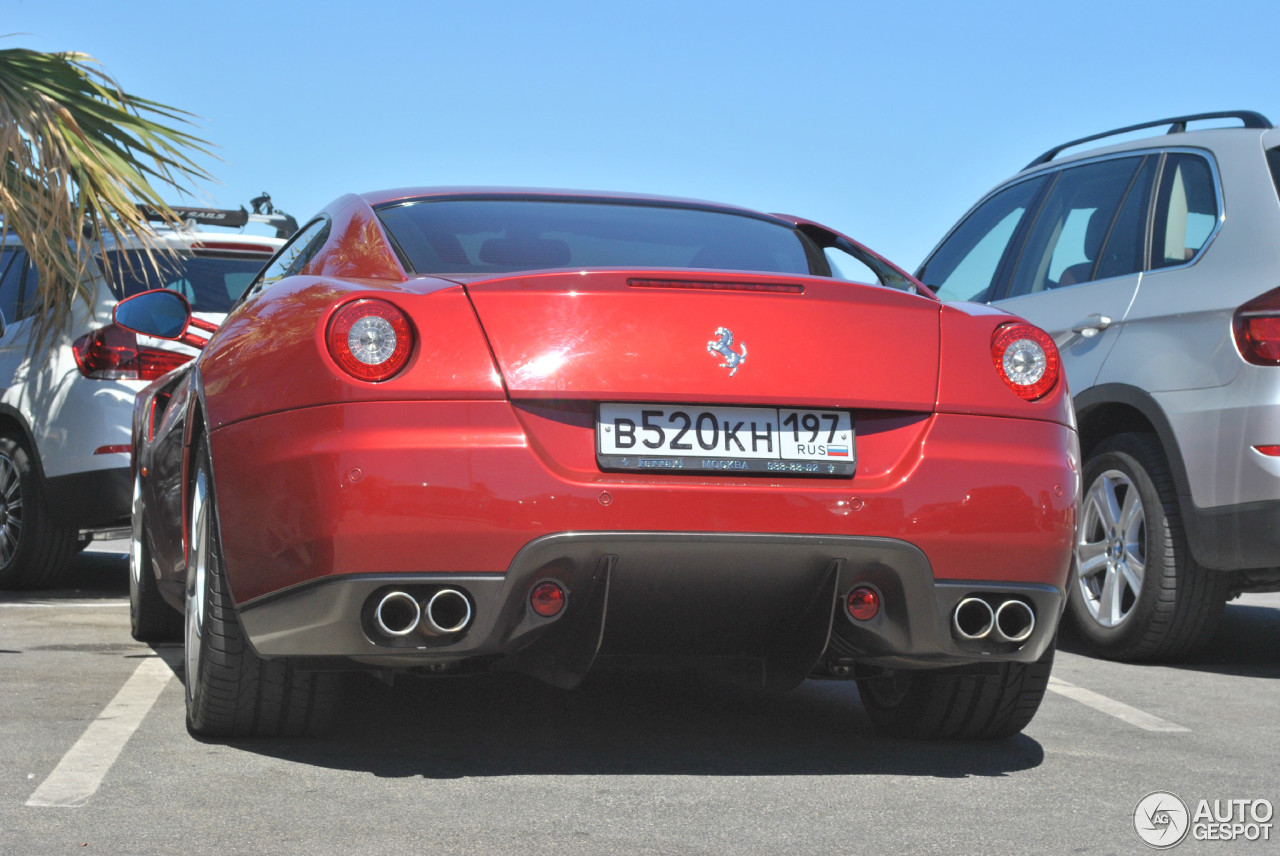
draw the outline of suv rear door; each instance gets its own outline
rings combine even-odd
[[[921,269],[920,277],[927,285],[944,276],[939,297],[987,301],[1021,316],[1051,333],[1062,354],[1070,388],[1078,392],[1092,385],[1115,341],[1138,286],[1145,253],[1146,221],[1158,158],[1142,154],[1099,160],[1059,169],[1002,190],[978,206],[940,245]],[[1008,204],[1014,192],[1033,181],[1038,183],[1022,214]],[[999,257],[990,282],[984,284],[984,265],[970,259]],[[994,224],[989,231],[965,227],[969,222]],[[937,261],[947,260],[948,272],[939,271]],[[1018,215],[1018,222],[1010,227],[1008,218]],[[975,273],[971,280],[963,273],[968,269]]]

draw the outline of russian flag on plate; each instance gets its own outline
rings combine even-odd
[[[828,457],[849,457],[849,448],[846,446],[829,446],[827,448],[827,453]]]

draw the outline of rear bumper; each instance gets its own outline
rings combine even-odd
[[[837,664],[867,663],[900,667],[931,667],[993,661],[1031,662],[1039,658],[1055,633],[1063,602],[1063,589],[1049,585],[934,580],[925,556],[912,545],[892,539],[850,536],[643,532],[596,532],[547,535],[525,546],[504,574],[376,574],[324,579],[256,600],[241,608],[241,621],[257,652],[264,657],[336,657],[382,667],[446,667],[478,658],[493,658],[496,667],[525,672],[561,686],[575,686],[598,659],[621,658],[668,664],[693,663],[715,667],[755,666],[767,684],[786,687]],[[445,586],[465,593],[472,605],[472,621],[460,632],[438,637],[416,632],[396,638],[380,631],[372,616],[376,604],[390,591],[405,592],[421,603]],[[959,639],[951,630],[951,615],[961,599],[976,596],[995,602],[1018,598],[1032,608],[1036,625],[1022,642]],[[567,593],[565,610],[553,618],[540,617],[529,606],[529,591],[545,579],[559,583]],[[880,613],[866,622],[853,619],[843,607],[849,591],[856,586],[871,586],[882,596]]]
[[[63,526],[80,529],[115,529],[129,527],[131,507],[132,476],[128,466],[115,468],[101,469],[49,478],[45,485],[50,509]]]
[[[568,410],[540,414],[504,402],[385,402],[336,405],[283,412],[214,429],[210,439],[225,561],[234,599],[239,605],[287,588],[333,576],[393,573],[506,573],[524,546],[543,536],[565,532],[667,532],[770,533],[893,538],[921,550],[936,579],[1042,584],[1065,588],[1070,565],[1079,482],[1077,435],[1072,429],[1051,422],[948,414],[862,419],[857,430],[858,473],[852,478],[826,479],[600,472],[595,461],[591,412]]]

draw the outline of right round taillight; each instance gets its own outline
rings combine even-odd
[[[1004,382],[1017,394],[1025,400],[1034,401],[1048,394],[1058,383],[1061,372],[1061,361],[1055,344],[1049,335],[1035,326],[1021,321],[1001,325],[993,333],[991,348],[993,363]]]
[[[413,343],[412,329],[405,314],[389,302],[375,299],[361,299],[342,305],[331,319],[326,339],[329,353],[342,370],[358,379],[373,382],[385,380],[399,372],[408,361]]]

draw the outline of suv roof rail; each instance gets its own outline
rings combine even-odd
[[[1269,129],[1274,127],[1268,118],[1255,111],[1239,110],[1192,114],[1168,118],[1132,125],[1096,134],[1067,142],[1050,149],[1029,163],[1024,169],[1028,169],[1048,162],[1064,150],[1075,146],[1109,137],[1143,129],[1169,125],[1168,134],[1185,132],[1187,123],[1193,121],[1219,119],[1240,119],[1244,128]]]

